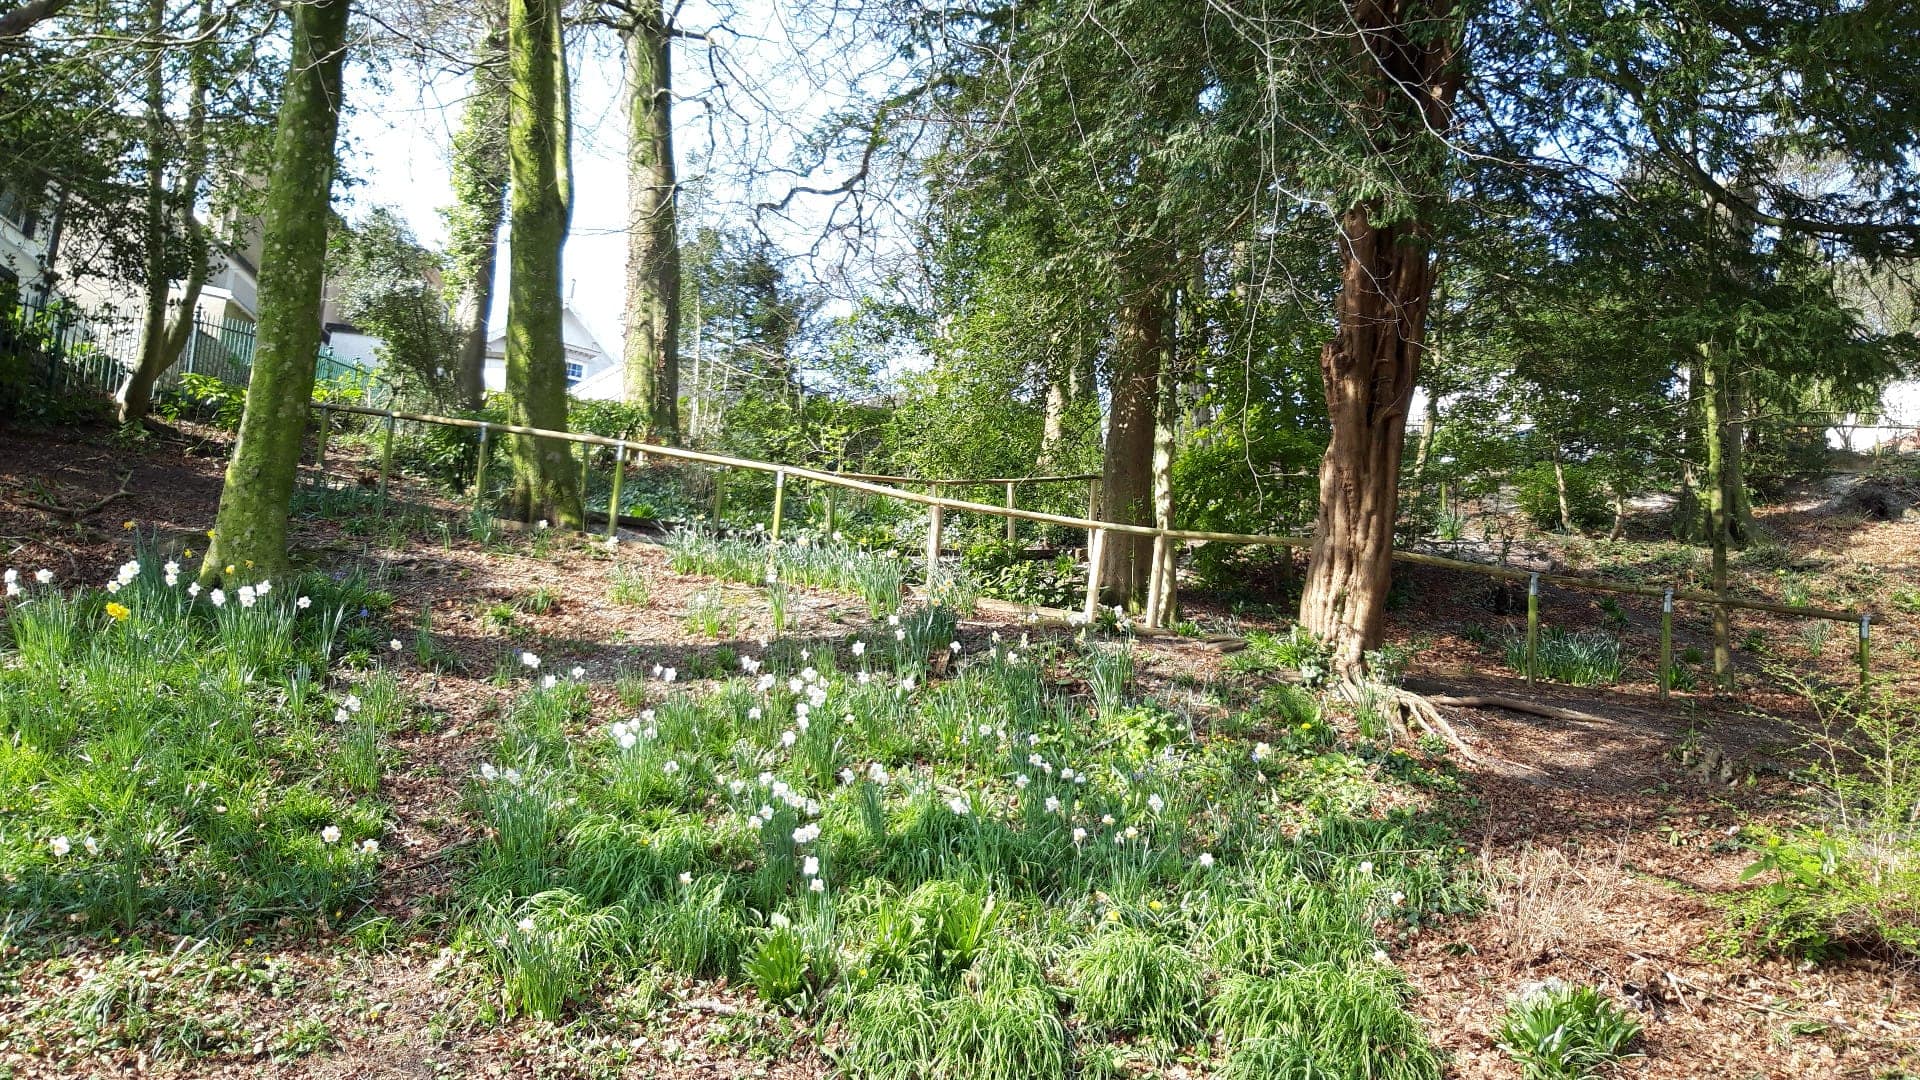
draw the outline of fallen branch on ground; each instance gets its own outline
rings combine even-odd
[[[98,513],[117,500],[130,494],[130,481],[133,474],[131,470],[122,476],[119,489],[88,506],[75,508],[27,499],[17,499],[19,505],[55,515],[76,523]]]

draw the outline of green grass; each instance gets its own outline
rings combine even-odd
[[[715,688],[628,677],[617,715],[600,713],[585,685],[532,679],[504,715],[491,759],[470,782],[468,804],[484,836],[459,895],[461,933],[487,960],[504,1010],[549,1015],[592,1006],[588,988],[661,975],[732,979],[777,1008],[831,1024],[837,1058],[852,1076],[952,1078],[1088,1076],[1122,1047],[1164,1063],[1197,1056],[1245,1077],[1271,1065],[1330,1076],[1437,1077],[1437,1057],[1405,1008],[1406,986],[1382,952],[1377,927],[1418,926],[1474,902],[1445,829],[1418,817],[1356,754],[1337,747],[1311,696],[1287,687],[1200,739],[1189,717],[1127,689],[1128,655],[967,639],[947,608],[916,608],[888,617],[843,643],[775,642]],[[1048,671],[1098,669],[1099,697],[1069,697]],[[1282,730],[1277,746],[1226,733]],[[927,659],[949,656],[943,676]]]
[[[1642,1030],[1639,1020],[1591,987],[1574,987],[1551,981],[1512,998],[1496,1036],[1502,1047],[1520,1064],[1526,1080],[1581,1080],[1602,1075],[1623,1056]]]
[[[1557,627],[1547,627],[1540,632],[1535,653],[1535,671],[1539,677],[1580,687],[1608,686],[1618,682],[1624,673],[1625,664],[1619,639],[1607,632],[1585,630],[1569,632]],[[1525,637],[1511,634],[1505,642],[1505,658],[1509,667],[1523,674],[1527,670]]]
[[[905,562],[891,551],[870,551],[839,542],[816,542],[805,539],[773,543],[758,534],[736,535],[719,533],[707,528],[685,528],[672,533],[665,541],[671,567],[676,573],[704,575],[757,586],[772,583],[819,588],[862,598],[875,619],[900,610],[905,577]]]
[[[236,589],[216,607],[210,590],[194,599],[160,556],[148,553],[121,570],[114,593],[36,584],[8,603],[0,649],[0,877],[0,905],[13,914],[15,930],[108,927],[217,935],[284,918],[301,925],[336,919],[373,885],[384,809],[372,797],[379,784],[385,735],[405,709],[390,679],[347,671],[386,650],[371,615],[384,601],[361,580],[285,579],[262,595]]]

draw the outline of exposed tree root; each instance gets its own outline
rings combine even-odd
[[[1367,701],[1370,706],[1382,712],[1396,738],[1413,740],[1415,726],[1442,739],[1468,764],[1534,783],[1543,783],[1545,774],[1535,767],[1508,761],[1471,747],[1441,711],[1440,706],[1472,707],[1477,699],[1424,695],[1396,686],[1343,678],[1331,691],[1349,702]]]
[[[1447,695],[1431,695],[1425,699],[1433,704],[1464,708],[1496,708],[1549,718],[1584,722],[1607,723],[1608,719],[1598,715],[1519,699],[1496,695],[1453,696]]]

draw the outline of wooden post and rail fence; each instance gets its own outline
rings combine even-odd
[[[324,472],[329,414],[336,412],[385,420],[378,481],[380,498],[386,500],[396,424],[401,421],[479,431],[474,493],[477,508],[483,506],[490,445],[494,433],[553,439],[613,449],[615,461],[606,532],[611,537],[618,527],[622,480],[629,458],[638,465],[648,456],[709,466],[772,474],[775,482],[770,536],[778,541],[783,526],[784,498],[789,480],[803,480],[826,486],[828,493],[828,532],[832,532],[832,492],[841,489],[928,507],[927,570],[930,583],[938,571],[945,512],[966,512],[1006,518],[1008,539],[1014,539],[1015,522],[1028,521],[1087,532],[1087,581],[1080,615],[1089,622],[1098,614],[1103,556],[1110,533],[1151,536],[1158,546],[1176,543],[1216,543],[1294,548],[1311,546],[1307,536],[1222,533],[1103,521],[1096,518],[1099,476],[1093,474],[975,479],[932,479],[874,474],[829,472],[579,432],[561,432],[496,422],[418,414],[336,403],[315,405],[321,423],[316,456]],[[1532,571],[1395,549],[1394,560],[1528,583],[1526,664],[1529,683],[1537,671],[1540,585],[1662,600],[1659,686],[1663,698],[1672,686],[1672,612],[1676,601],[1844,623],[1858,627],[1857,657],[1862,683],[1869,675],[1871,614],[1734,598],[1703,591]],[[1017,485],[1089,481],[1090,516],[1079,518],[1018,507],[1015,493]],[[1004,505],[947,498],[936,492],[956,486],[995,486],[1005,490]],[[1162,621],[1173,608],[1173,575],[1168,574],[1147,608]],[[926,486],[930,493],[907,490],[898,484]],[[715,509],[718,513],[720,485],[716,477]]]

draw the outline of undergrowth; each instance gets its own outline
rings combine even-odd
[[[588,992],[651,972],[742,981],[769,1005],[819,1020],[841,1033],[831,1048],[852,1075],[884,1078],[1063,1077],[1096,1073],[1118,1059],[1163,1065],[1199,1054],[1235,1076],[1438,1077],[1439,1058],[1404,1005],[1409,989],[1384,950],[1378,930],[1412,927],[1475,903],[1445,829],[1407,808],[1387,810],[1388,779],[1333,741],[1310,696],[1292,691],[1197,738],[1191,721],[1165,704],[1135,697],[1127,652],[1109,647],[1080,660],[1094,675],[1098,703],[1067,696],[1047,673],[1074,659],[1055,644],[1032,648],[958,636],[953,614],[938,607],[901,611],[844,643],[777,644],[704,693],[663,677],[623,685],[623,716],[599,715],[583,682],[532,676],[503,718],[492,759],[468,781],[468,803],[485,836],[461,892],[460,939],[486,960],[504,1009],[550,1017],[588,1006]]]
[[[15,937],[38,929],[107,927],[215,935],[270,921],[295,926],[338,921],[373,884],[384,814],[376,800],[386,738],[404,708],[392,681],[382,675],[350,678],[345,668],[369,664],[367,616],[383,601],[362,579],[303,578],[250,584],[229,592],[183,583],[179,565],[149,551],[120,567],[105,588],[65,588],[48,573],[9,572],[0,668],[0,897]]]

